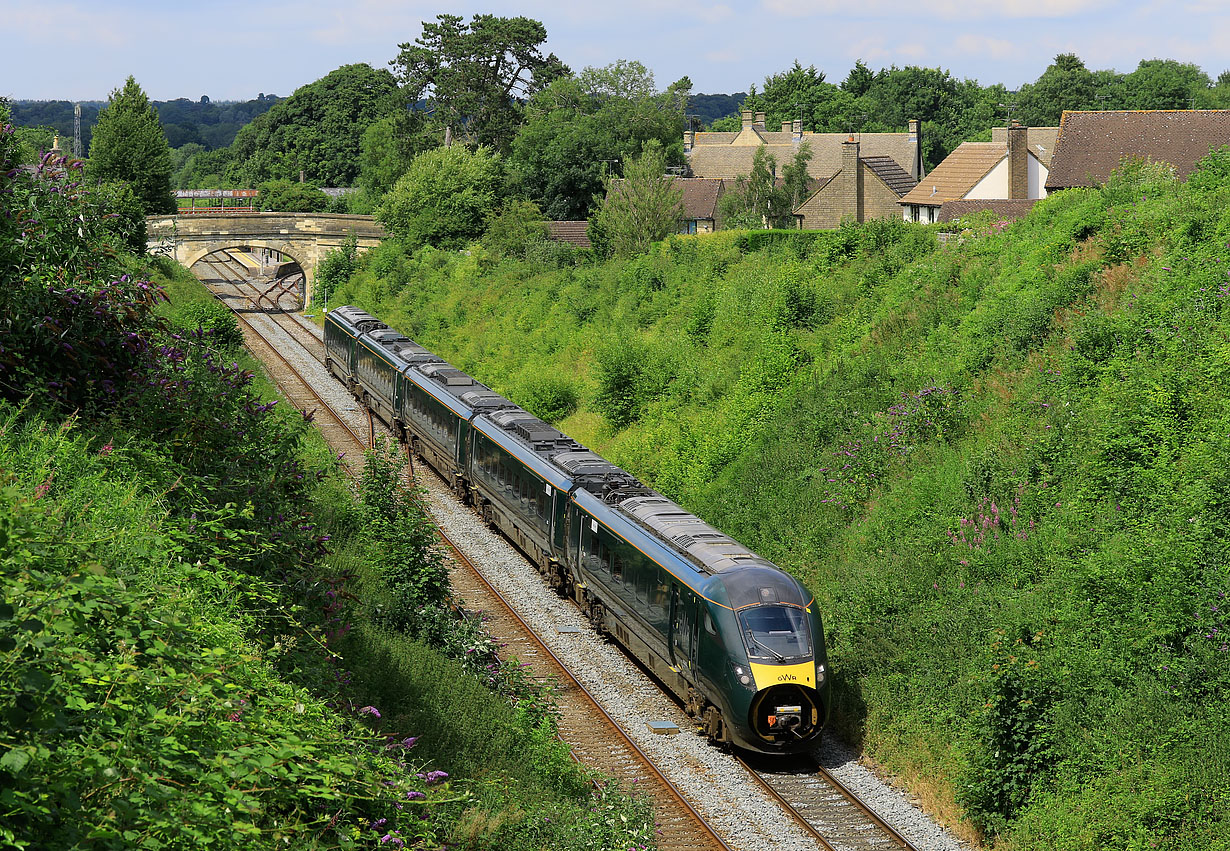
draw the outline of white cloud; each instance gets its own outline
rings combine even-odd
[[[999,60],[1026,55],[1027,51],[1032,51],[1034,47],[1030,47],[1005,39],[1000,39],[972,33],[966,33],[956,38],[955,45],[962,53],[984,56]]]

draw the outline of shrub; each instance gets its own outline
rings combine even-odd
[[[242,345],[244,341],[238,319],[230,308],[218,301],[199,301],[183,305],[178,312],[178,320],[190,330],[200,329],[213,345],[221,349],[236,349]]]
[[[578,406],[578,395],[574,384],[565,378],[553,376],[539,376],[527,382],[518,398],[526,410],[548,423],[555,423],[566,418],[575,412]]]

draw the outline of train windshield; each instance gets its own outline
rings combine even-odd
[[[738,616],[745,645],[750,658],[781,662],[812,656],[810,629],[806,614],[802,609],[778,605],[762,605],[740,610]]]

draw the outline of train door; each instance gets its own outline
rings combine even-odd
[[[698,626],[696,597],[690,589],[674,585],[671,598],[671,633],[670,644],[671,662],[678,668],[690,670],[695,659]]]

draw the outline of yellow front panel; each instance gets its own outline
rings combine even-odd
[[[781,684],[791,684],[815,688],[815,665],[813,661],[794,665],[768,665],[749,662],[754,679],[755,685],[758,690]]]

